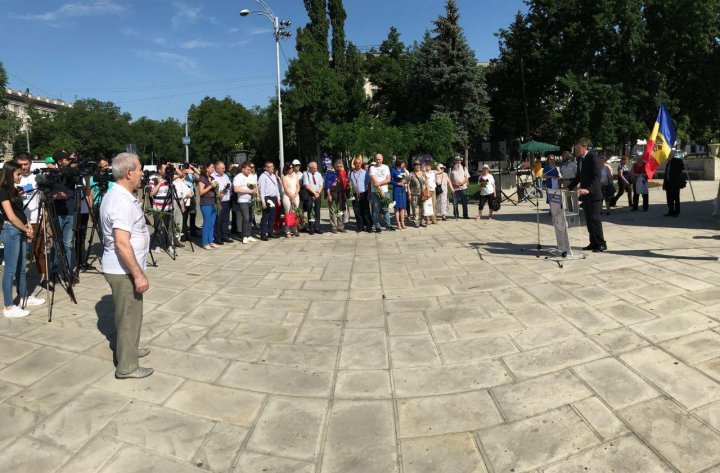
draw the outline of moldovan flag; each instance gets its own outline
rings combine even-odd
[[[664,104],[661,104],[659,110],[655,124],[646,145],[643,155],[643,159],[645,162],[645,169],[648,179],[652,179],[655,171],[659,166],[667,160],[671,153],[671,148],[675,144],[676,136],[673,124]]]

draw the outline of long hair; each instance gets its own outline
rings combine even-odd
[[[4,189],[9,192],[12,197],[16,197],[18,194],[14,178],[14,172],[22,167],[18,163],[13,161],[10,161],[5,163],[2,169],[2,173],[0,176],[0,186]]]
[[[283,170],[282,175],[285,176],[293,172],[293,165],[290,163],[286,163]]]
[[[203,164],[200,171],[201,176],[202,176],[209,180],[211,179],[210,173],[208,171],[209,167],[215,165],[211,162],[205,164]]]

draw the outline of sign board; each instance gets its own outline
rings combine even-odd
[[[186,136],[182,137],[182,144],[185,145],[189,145],[191,142],[191,138],[189,136]]]

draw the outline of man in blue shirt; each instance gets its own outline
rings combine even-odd
[[[373,233],[372,226],[372,220],[370,212],[370,201],[368,193],[370,185],[369,173],[362,168],[362,158],[359,156],[353,160],[353,169],[350,174],[349,178],[352,189],[351,191],[353,200],[352,202],[356,223],[356,232],[361,232],[363,228],[369,233]]]

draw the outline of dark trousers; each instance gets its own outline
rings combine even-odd
[[[453,207],[454,217],[457,218],[459,217],[459,210],[458,208],[459,204],[462,204],[463,218],[468,218],[468,207],[467,190],[465,189],[454,191],[453,196]]]
[[[642,199],[643,203],[642,207],[644,211],[647,211],[649,207],[648,198],[648,194],[640,194],[636,192],[635,191],[633,198],[633,204],[632,206],[634,210],[638,210],[638,208],[640,196],[642,196]]]
[[[260,230],[261,236],[267,236],[273,234],[273,229],[276,211],[277,207],[272,207],[268,205],[263,209],[262,214],[260,225]]]
[[[85,263],[86,257],[85,239],[89,236],[87,230],[90,216],[89,213],[79,213],[79,219],[78,234],[75,243],[75,254],[78,259],[78,263],[81,265]]]
[[[194,236],[197,234],[197,230],[195,221],[196,213],[196,204],[194,196],[190,201],[190,206],[183,207],[182,212],[182,226],[181,231],[183,236]]]
[[[587,230],[588,230],[590,240],[590,244],[594,247],[598,247],[606,244],[603,233],[602,223],[600,219],[600,214],[602,210],[602,200],[597,200],[591,194],[591,198],[583,200],[582,205],[585,214]]]
[[[624,183],[620,182],[618,186],[618,190],[617,194],[613,197],[612,202],[612,206],[615,206],[622,195],[626,192],[628,199],[628,206],[631,207],[633,206],[633,191],[631,185],[625,185]]]
[[[238,226],[241,230],[241,234],[243,238],[251,237],[251,230],[252,226],[251,221],[252,203],[235,203],[235,219],[238,223]]]
[[[164,249],[168,249],[174,242],[174,229],[170,227],[172,224],[171,220],[172,208],[163,214],[155,214],[154,219],[155,235],[158,237],[153,239],[154,244]]]
[[[225,202],[221,202],[221,207],[218,211],[218,215],[215,223],[214,232],[214,240],[217,242],[227,239],[229,239],[229,224],[231,204],[229,200]]]
[[[307,213],[308,230],[319,230],[320,226],[321,198],[316,199],[309,199],[304,202],[304,206]],[[314,223],[310,221],[314,219]]]
[[[680,188],[674,186],[666,188],[666,196],[668,209],[668,213],[672,215],[679,215],[680,211]]]
[[[370,210],[370,204],[367,193],[362,193],[353,202],[353,209],[356,221],[357,229],[360,230],[364,229],[369,230],[372,228],[372,220]]]

